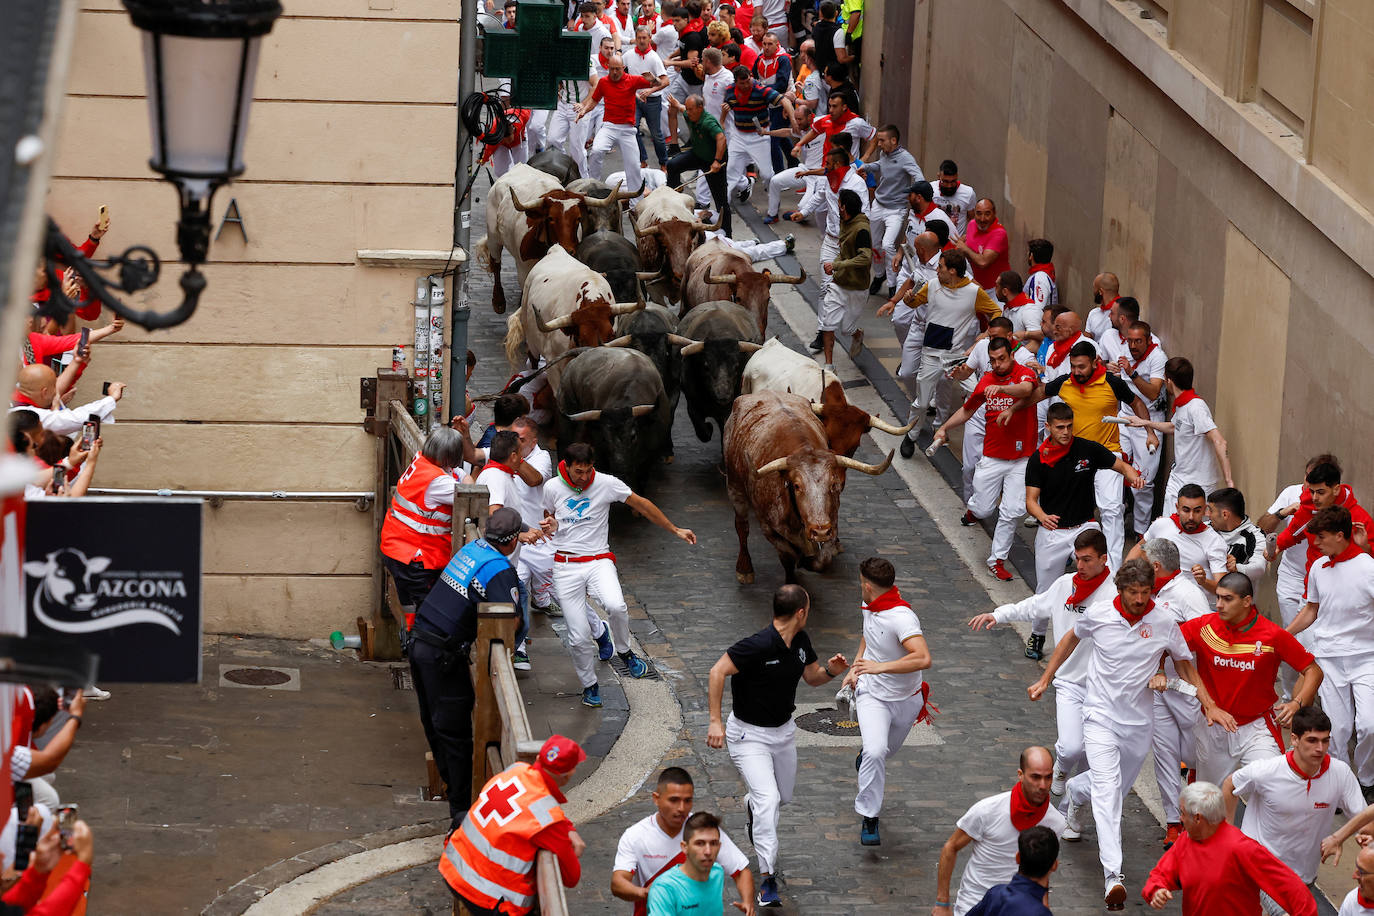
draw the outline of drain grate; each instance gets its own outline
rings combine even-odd
[[[619,656],[615,654],[609,662],[613,670],[623,679],[633,680],[625,663]],[[651,658],[641,656],[649,665],[649,673],[639,680],[663,680],[663,676],[656,666]]]
[[[795,722],[798,727],[814,733],[836,736],[860,736],[858,722],[848,718],[849,713],[843,713],[833,708],[822,708],[813,712],[797,716]]]
[[[389,667],[394,689],[412,691],[414,690],[410,669],[406,666],[394,665]]]
[[[266,666],[222,665],[220,669],[219,686],[254,689],[297,691],[301,689],[300,670],[296,668]]]

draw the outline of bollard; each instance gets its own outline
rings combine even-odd
[[[335,650],[352,649],[361,649],[362,645],[362,641],[361,636],[346,636],[340,631],[334,631],[330,636],[330,641],[331,645]]]

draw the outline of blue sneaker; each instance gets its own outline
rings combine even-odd
[[[862,846],[876,846],[881,844],[879,829],[879,818],[875,817],[864,817],[862,821],[860,840]]]
[[[598,656],[600,661],[609,661],[615,652],[613,640],[609,630],[609,624],[603,624],[603,628],[601,634],[596,637],[596,642],[599,648]]]
[[[779,220],[779,216],[775,215],[766,215],[762,221],[765,225],[769,225],[777,223]]]
[[[631,677],[638,679],[646,676],[650,673],[651,669],[646,661],[632,652],[627,652],[622,654],[622,658],[625,662]]]
[[[599,692],[599,685],[594,685],[583,689],[581,699],[583,705],[594,708],[598,708],[602,707],[602,702]]]
[[[781,907],[781,900],[777,888],[776,879],[770,875],[762,877],[757,895],[757,906],[762,907]]]

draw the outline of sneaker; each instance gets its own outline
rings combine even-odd
[[[793,221],[793,216],[798,212],[793,210],[789,210],[784,212],[780,214],[780,219],[786,221]]]
[[[1038,661],[1045,658],[1044,647],[1046,637],[1042,634],[1031,634],[1026,641],[1025,656],[1030,659]]]
[[[1051,786],[1050,791],[1052,796],[1061,797],[1065,794],[1067,775],[1060,767],[1058,761],[1056,761],[1053,768]]]
[[[1033,516],[1028,515],[1023,522],[1023,526],[1027,528],[1035,528],[1039,526],[1039,521]]]
[[[863,754],[861,750],[856,756],[855,761],[855,766],[856,772],[860,771]]]
[[[1167,850],[1172,847],[1177,840],[1183,835],[1184,831],[1181,823],[1168,823],[1166,833],[1163,844],[1163,848]]]
[[[1104,900],[1108,911],[1123,911],[1127,894],[1124,884],[1124,875],[1116,874],[1107,878],[1105,883]]]
[[[621,658],[625,663],[632,678],[639,679],[645,677],[650,674],[652,669],[648,663],[642,658],[632,652],[626,652],[621,654]]]
[[[866,846],[876,846],[881,844],[879,829],[879,818],[875,817],[863,817],[860,838],[861,845]]]
[[[552,601],[545,607],[536,607],[535,610],[543,614],[550,619],[554,619],[563,617],[563,612],[560,605],[556,601]]]
[[[754,823],[751,804],[746,800],[746,830],[748,839],[751,845],[754,843],[753,829]]]
[[[913,457],[916,446],[916,441],[908,436],[903,436],[899,449],[900,455],[905,459],[909,459]]]
[[[978,520],[970,510],[966,510],[960,518],[960,522],[961,526],[968,527],[978,525]]]
[[[891,299],[895,298],[896,292],[896,287],[893,285],[889,285],[887,288],[887,298]]]
[[[856,329],[853,334],[847,351],[851,359],[856,359],[859,354],[863,349],[864,331],[861,329]]]
[[[762,220],[763,224],[770,225],[777,223],[779,219],[778,215],[768,214]]]
[[[111,698],[111,692],[102,689],[95,685],[89,685],[83,692],[84,696],[87,700],[104,701]]]
[[[1081,840],[1083,829],[1082,817],[1084,806],[1070,803],[1065,815],[1066,825],[1061,837],[1064,841],[1077,842]]]
[[[756,180],[752,177],[748,177],[744,188],[737,192],[737,200],[741,203],[747,202],[750,198]]]
[[[612,637],[610,633],[608,624],[603,623],[603,628],[601,634],[596,637],[596,642],[599,648],[598,654],[599,660],[603,662],[608,661],[615,653],[614,645]]]
[[[595,708],[599,708],[603,705],[599,692],[599,685],[594,685],[583,689],[581,697],[581,701],[584,706]]]
[[[789,234],[784,238],[785,246],[785,251],[790,254],[795,251],[795,235]]]
[[[520,650],[516,650],[512,656],[512,665],[515,670],[520,671],[530,671],[532,666],[527,652]]]
[[[817,335],[808,346],[808,349],[814,352],[819,352],[823,350],[823,337],[822,332],[818,331]]]
[[[681,154],[681,149],[679,143],[670,143],[667,150],[670,156],[676,156]]]
[[[770,908],[781,906],[781,900],[778,892],[776,879],[771,875],[762,876],[757,896],[757,906]]]
[[[998,559],[990,566],[990,570],[999,581],[1009,582],[1014,580],[1013,574],[1006,569],[1002,559]]]
[[[886,277],[881,275],[875,277],[869,287],[869,295],[874,295],[878,294],[885,284]]]

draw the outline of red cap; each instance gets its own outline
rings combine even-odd
[[[586,759],[586,754],[576,742],[562,735],[553,735],[542,744],[535,766],[549,772],[561,775],[569,774],[582,762]]]

